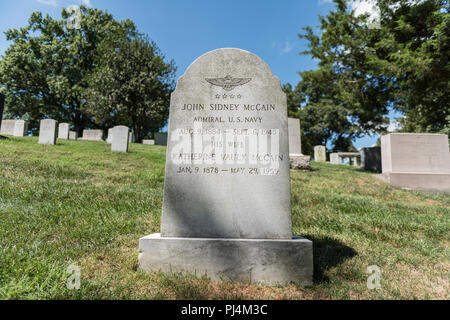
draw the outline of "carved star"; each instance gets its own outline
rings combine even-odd
[[[237,97],[239,99],[242,97],[241,94],[238,94]]]
[[[227,95],[225,94],[224,93],[222,97],[224,98],[227,98]]]
[[[215,96],[216,99],[219,99],[220,97],[219,93],[218,95],[217,93]]]
[[[234,98],[235,97],[233,93],[232,95],[231,93],[230,98]]]

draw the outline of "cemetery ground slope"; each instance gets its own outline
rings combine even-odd
[[[314,287],[291,286],[270,286],[211,282],[206,279],[183,275],[147,274],[137,271],[138,241],[140,237],[159,231],[163,192],[165,147],[131,144],[128,154],[112,153],[108,144],[100,142],[58,140],[56,146],[38,146],[36,137],[0,139],[0,299],[270,299],[356,299],[429,298],[448,299],[450,196],[442,194],[427,194],[397,189],[373,178],[371,174],[352,167],[313,163],[311,172],[291,172],[293,228],[295,234],[302,235],[314,241]],[[67,268],[71,263],[81,267],[81,290],[69,290],[66,285],[69,275]],[[367,266],[376,265],[381,269],[381,289],[371,291],[367,287]]]

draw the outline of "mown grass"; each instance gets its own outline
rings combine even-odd
[[[311,288],[293,285],[279,286],[267,286],[225,282],[215,283],[205,279],[182,274],[143,273],[137,270],[138,242],[140,237],[159,231],[163,192],[165,147],[131,144],[129,154],[112,153],[107,143],[59,140],[56,146],[39,146],[35,137],[0,139],[0,299],[323,299],[448,299],[450,204],[450,196],[443,194],[427,194],[393,188],[373,178],[372,174],[351,167],[313,163],[313,172],[291,172],[293,229],[295,234],[302,235],[314,241],[315,283]],[[72,263],[81,267],[81,289],[69,290],[66,285],[69,274],[67,269]],[[367,268],[372,264],[381,268],[381,289],[367,289]]]

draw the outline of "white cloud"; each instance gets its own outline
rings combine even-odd
[[[37,0],[37,2],[41,3],[41,4],[53,6],[57,6],[57,1],[55,0]]]
[[[288,40],[287,42],[286,40],[285,45],[280,51],[280,55],[286,54],[290,52],[294,49],[295,45],[296,44],[290,43]]]
[[[37,2],[41,3],[41,4],[53,6],[57,6],[58,4],[57,0],[37,0]],[[81,4],[87,7],[92,7],[91,0],[79,0]]]
[[[290,42],[287,40],[286,40],[284,45],[275,41],[274,40],[271,44],[271,47],[278,51],[280,55],[282,55],[290,53],[297,45],[295,42]]]
[[[377,0],[349,0],[348,4],[349,4],[350,9],[354,11],[355,16],[359,16],[365,14],[369,14],[368,22],[368,26],[372,28],[380,28],[380,9],[377,4]],[[424,0],[410,0],[406,1],[407,5],[418,5],[426,1]],[[400,6],[399,2],[394,4],[390,5],[391,10],[397,10]],[[318,0],[324,2],[328,2],[331,0]]]
[[[396,132],[402,129],[402,126],[396,118],[395,120],[391,120],[389,125],[387,129],[388,132]]]
[[[84,6],[91,7],[92,5],[91,6],[91,1],[89,0],[81,0],[81,2]]]
[[[320,5],[329,4],[327,3],[331,3],[334,1],[330,0],[318,0],[318,4]]]
[[[353,0],[349,2],[350,8],[355,11],[354,12],[355,16],[359,16],[364,14],[368,14],[369,16],[368,21],[370,26],[374,28],[379,28],[380,26],[380,10],[375,0]]]

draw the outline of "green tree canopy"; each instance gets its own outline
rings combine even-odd
[[[74,28],[70,26],[70,12],[62,9],[62,19],[54,19],[48,16],[43,17],[40,12],[33,12],[29,20],[29,25],[19,29],[6,30],[7,39],[13,42],[0,62],[0,85],[5,89],[7,112],[10,116],[19,117],[26,113],[30,116],[31,126],[36,128],[40,119],[50,117],[61,122],[70,122],[80,134],[84,128],[97,127],[103,128],[107,125],[124,124],[120,122],[115,123],[110,121],[117,120],[124,121],[127,117],[102,119],[94,116],[92,104],[87,100],[91,90],[87,90],[97,83],[89,83],[97,78],[93,76],[97,68],[104,68],[106,58],[125,65],[117,65],[116,68],[128,68],[130,60],[115,58],[114,54],[120,55],[121,51],[108,50],[111,43],[123,43],[136,39],[137,43],[142,43],[142,37],[131,20],[117,21],[108,13],[100,10],[81,6],[80,24]],[[153,90],[152,101],[159,100],[167,102],[167,92]],[[153,85],[141,73],[142,79],[140,86]],[[164,120],[159,119],[158,125],[162,127]],[[155,62],[160,51],[155,50]],[[131,85],[124,80],[123,86]],[[150,72],[146,77],[154,78]],[[140,91],[133,92],[138,97]],[[124,123],[133,125],[129,120]],[[142,96],[146,100],[149,96]]]
[[[380,11],[380,25],[376,28],[369,20],[369,15],[356,15],[345,0],[334,0],[336,8],[325,16],[320,16],[320,33],[316,34],[311,27],[305,27],[303,33],[298,36],[308,41],[308,49],[301,53],[309,55],[318,60],[318,69],[300,72],[301,80],[292,93],[298,96],[295,106],[289,106],[290,113],[300,117],[304,134],[304,152],[311,154],[313,145],[331,143],[335,152],[352,149],[352,140],[366,134],[385,132],[389,121],[386,116],[391,107],[406,114],[403,122],[404,130],[419,132],[436,132],[444,130],[449,127],[449,116],[450,108],[448,99],[449,79],[448,47],[449,19],[447,1],[431,0],[416,1],[402,0],[377,0]],[[304,107],[298,101],[306,102]]]
[[[156,44],[143,35],[130,38],[123,37],[115,41],[104,43],[98,66],[91,76],[87,99],[88,110],[97,121],[104,121],[112,123],[120,123],[128,125],[133,128],[137,141],[141,141],[146,135],[153,134],[166,124],[169,112],[169,102],[170,94],[174,87],[175,66],[173,61],[166,62],[163,55]]]
[[[382,52],[383,54],[374,55],[370,62],[370,69],[375,73],[386,75],[392,81],[388,84],[394,88],[393,93],[394,107],[406,115],[401,120],[403,131],[412,132],[450,132],[450,97],[448,93],[450,89],[450,18],[449,11],[450,5],[448,0],[424,0],[420,1],[392,0],[378,0],[381,13],[381,20],[380,39],[372,48],[377,52]]]

